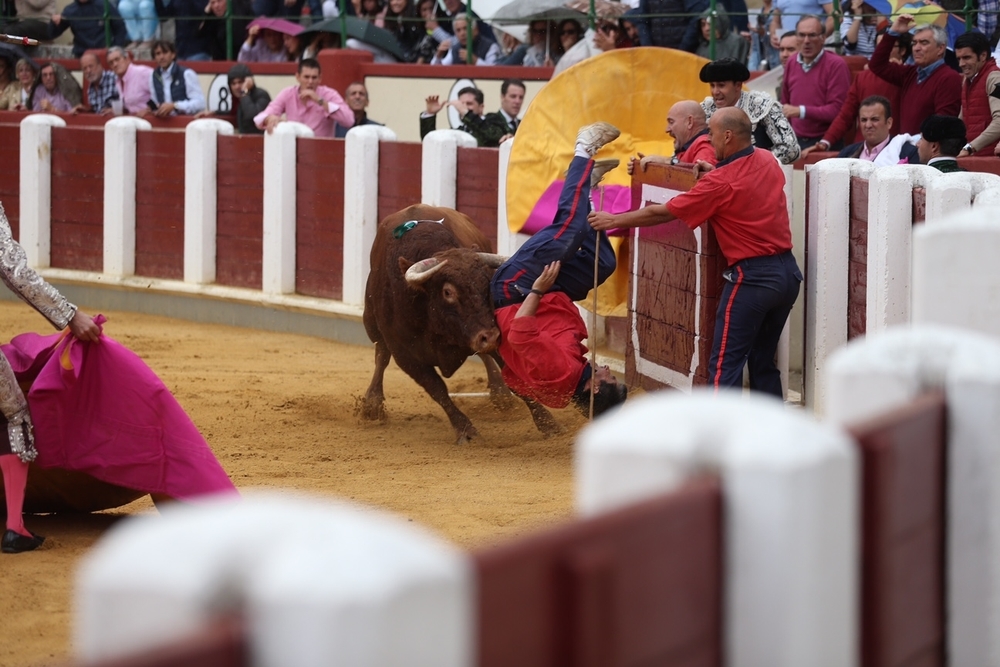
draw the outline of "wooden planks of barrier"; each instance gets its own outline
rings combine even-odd
[[[849,429],[859,444],[862,463],[862,530],[861,645],[862,667],[934,667],[944,665],[945,618],[944,607],[946,408],[942,392],[927,394],[898,409]]]
[[[491,242],[495,250],[497,242],[497,206],[499,149],[483,148],[465,148],[459,147],[457,151],[456,209],[471,218],[478,228]]]
[[[0,160],[0,202],[3,206],[11,228],[13,238],[19,239],[20,193],[20,153],[19,149],[20,137],[20,128],[16,125],[0,125],[0,147],[4,147]]]
[[[219,135],[217,139],[217,188],[216,279],[217,284],[260,290],[262,286],[263,201],[263,137],[259,135]]]
[[[296,180],[296,292],[303,295],[340,300],[343,295],[344,167],[345,145],[344,139],[298,139],[296,143],[297,151]]]
[[[628,316],[635,330],[626,347],[626,380],[632,386],[654,389],[669,385],[681,388],[708,383],[708,367],[715,325],[715,314],[722,285],[721,274],[726,265],[709,225],[703,225],[695,232],[680,220],[641,229],[632,238],[633,265],[630,269],[630,292]],[[654,203],[663,203],[676,194],[687,191],[695,184],[695,178],[689,168],[652,165],[646,170],[633,175],[632,209]]]
[[[670,494],[473,554],[478,576],[478,667],[556,667],[668,665],[680,667],[707,667],[721,665],[722,571],[722,500],[719,480],[711,476],[694,480]]]
[[[181,131],[147,131],[136,133],[136,194],[135,275],[176,280],[183,279],[184,245],[185,161],[185,134]]]
[[[51,131],[52,146],[51,179],[52,195],[51,212],[51,245],[50,266],[58,268],[101,272],[103,267],[104,134],[102,128],[53,127]]]

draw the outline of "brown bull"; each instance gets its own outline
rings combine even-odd
[[[460,444],[478,434],[468,417],[455,406],[439,373],[450,378],[471,354],[480,354],[487,368],[493,402],[501,405],[509,396],[494,360],[500,334],[495,321],[488,286],[499,260],[489,253],[492,245],[467,216],[451,209],[416,205],[389,216],[380,222],[371,251],[371,268],[366,288],[363,323],[375,347],[375,371],[362,405],[362,418],[384,419],[383,375],[391,358],[445,410]],[[528,403],[537,426],[546,433],[559,429],[547,411],[537,404]]]

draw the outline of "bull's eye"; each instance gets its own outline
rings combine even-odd
[[[457,290],[449,283],[444,283],[442,290],[442,296],[446,302],[453,304],[457,302],[458,298]]]

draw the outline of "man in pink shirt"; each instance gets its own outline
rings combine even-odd
[[[149,110],[148,104],[151,98],[150,87],[151,76],[153,69],[147,66],[132,63],[127,53],[120,47],[109,47],[106,58],[109,67],[115,74],[117,78],[117,85],[124,113],[142,115]]]
[[[313,130],[316,137],[334,137],[335,123],[346,128],[353,126],[355,118],[354,114],[337,91],[329,87],[320,85],[321,76],[320,65],[315,59],[307,58],[299,62],[296,78],[298,85],[287,88],[280,92],[264,111],[254,117],[254,124],[270,134],[285,115],[285,120],[303,123]]]

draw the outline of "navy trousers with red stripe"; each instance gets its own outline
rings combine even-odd
[[[799,292],[802,275],[790,251],[779,255],[749,258],[735,263],[724,272],[725,283],[717,313],[714,341],[709,367],[713,386],[717,388],[742,387],[743,367],[748,364],[751,389],[782,397],[780,374],[775,362],[776,349],[784,325]]]
[[[537,232],[509,259],[496,271],[491,284],[491,294],[495,308],[522,302],[527,297],[534,282],[546,265],[557,260],[562,262],[560,272],[552,289],[564,292],[573,300],[583,300],[594,285],[595,250],[598,254],[598,284],[602,283],[613,273],[616,263],[615,254],[604,232],[596,233],[586,220],[590,210],[590,178],[593,162],[587,158],[575,156],[570,164],[553,223]]]

